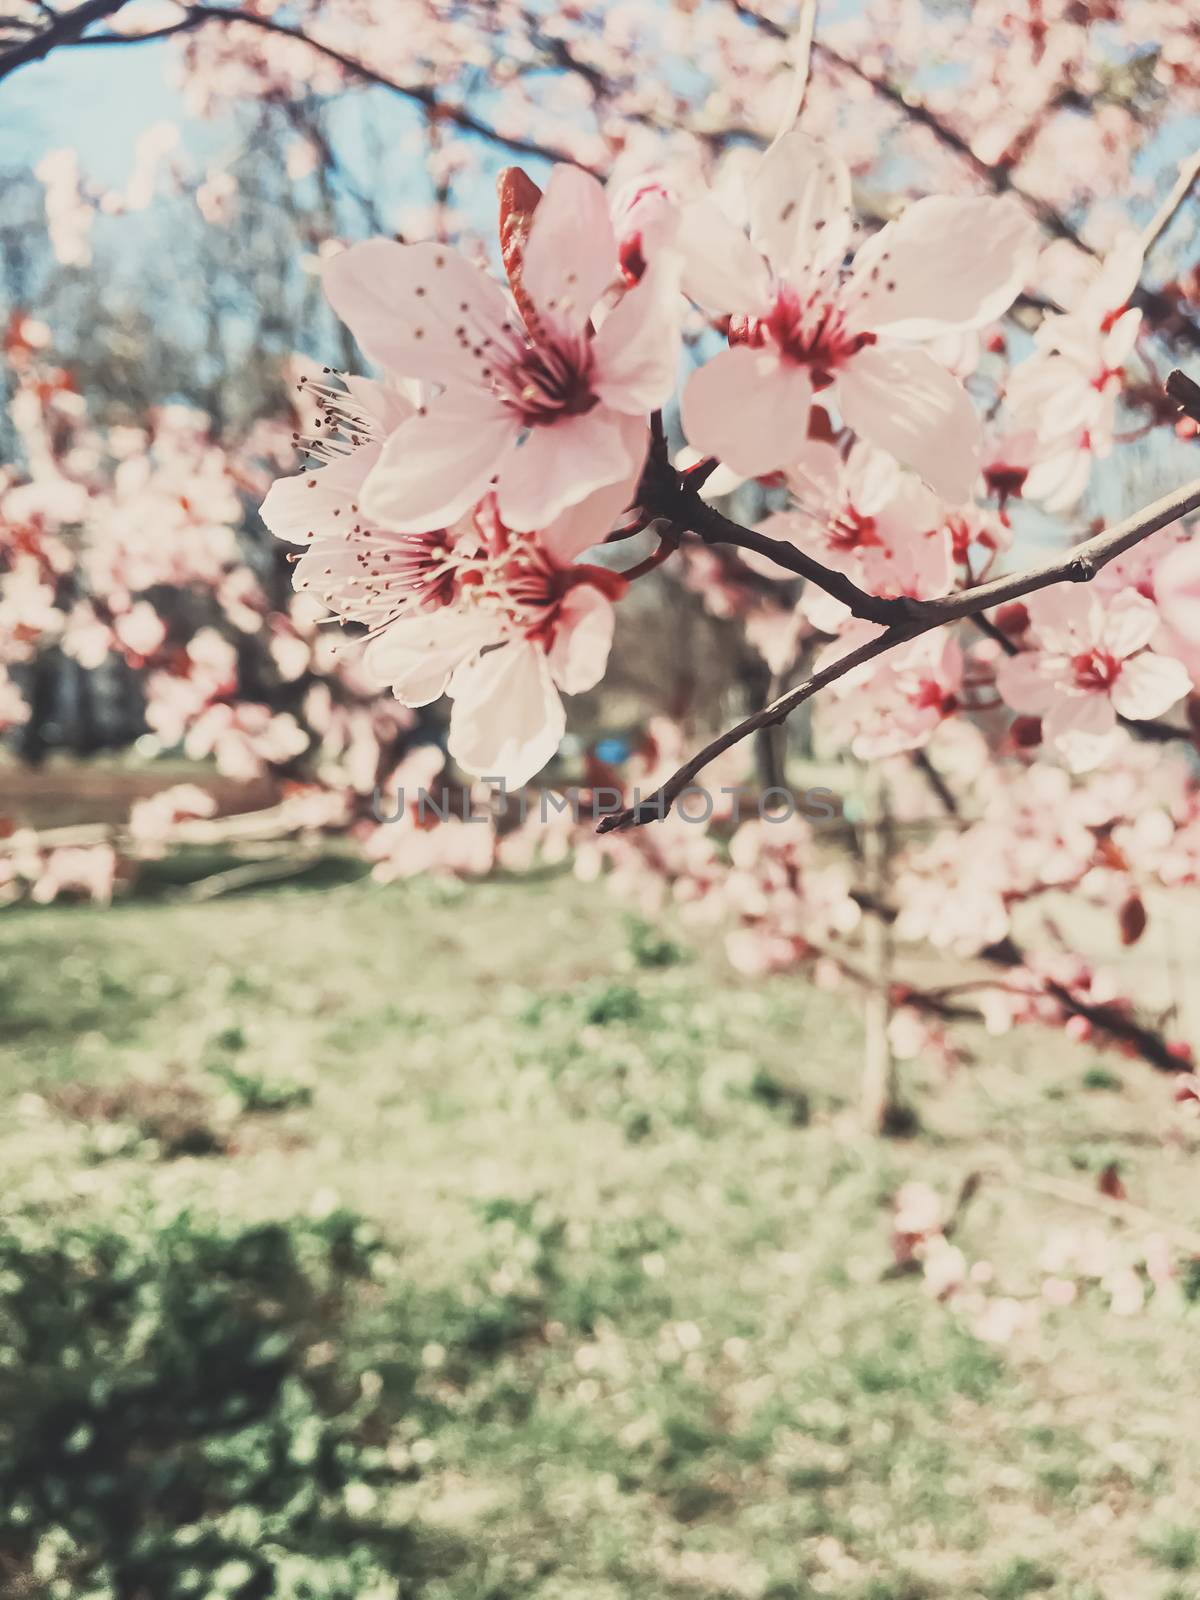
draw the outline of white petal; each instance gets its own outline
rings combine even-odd
[[[1043,733],[1045,740],[1057,750],[1071,771],[1079,773],[1092,770],[1103,762],[1118,742],[1114,708],[1108,696],[1101,693],[1060,697],[1044,720]]]
[[[777,275],[801,284],[813,273],[840,266],[852,231],[850,176],[844,162],[804,133],[794,132],[783,137],[764,155],[750,190],[751,238],[766,256]]]
[[[899,461],[917,471],[938,494],[954,504],[969,500],[979,469],[982,429],[975,408],[963,387],[919,347],[867,345],[838,370],[837,389],[844,420],[868,441],[891,452]]]
[[[1151,720],[1162,715],[1192,689],[1191,676],[1181,661],[1147,651],[1124,663],[1111,692],[1112,703],[1119,715],[1136,720]]]
[[[846,476],[852,505],[862,515],[875,515],[907,487],[893,457],[861,440],[854,443],[846,459]]]
[[[604,191],[597,179],[574,166],[556,165],[532,217],[520,278],[538,313],[569,332],[578,333],[585,327],[596,301],[618,274],[617,246]]]
[[[689,442],[706,455],[712,455],[746,478],[787,467],[806,439],[812,388],[806,369],[782,362],[772,350],[738,346],[724,350],[690,375],[682,396],[681,417]]]
[[[621,485],[625,505],[632,497],[641,468],[641,459],[631,455],[625,417],[598,405],[589,412],[531,428],[521,445],[507,457],[500,471],[497,494],[501,516],[510,529],[526,530],[543,528],[567,508],[607,485]],[[634,419],[641,434],[645,426],[640,419]]]
[[[363,485],[361,501],[365,514],[385,528],[416,532],[446,527],[480,498],[516,441],[520,423],[492,397],[467,388],[453,388],[429,403],[425,411],[402,424],[385,442],[378,463]]]
[[[494,621],[475,614],[446,608],[427,617],[416,617],[396,622],[369,644],[363,658],[366,670],[381,683],[389,685],[397,699],[412,708],[429,704],[443,693],[454,670],[494,638],[498,629]]]
[[[455,674],[450,690],[454,700],[448,744],[450,754],[466,772],[476,776],[501,779],[512,789],[524,785],[554,756],[565,730],[565,713],[542,650],[524,641],[507,644],[467,664]]]
[[[706,197],[683,207],[676,243],[684,258],[682,288],[689,298],[709,310],[727,314],[765,312],[769,309],[770,273],[766,261],[741,230],[711,198]]]
[[[570,591],[562,605],[552,647],[549,653],[549,667],[554,680],[565,693],[579,694],[595,686],[603,676],[612,642],[615,622],[614,608],[606,596],[594,587],[580,585]]]
[[[846,470],[840,453],[834,445],[806,438],[795,452],[787,473],[787,481],[793,496],[813,512],[832,516],[841,508]]]
[[[1097,634],[1103,645],[1119,658],[1131,656],[1150,642],[1156,632],[1160,619],[1154,604],[1137,591],[1127,590],[1118,594],[1106,604],[1097,620]]]
[[[273,535],[288,542],[302,544],[322,529],[332,527],[335,515],[344,516],[360,494],[363,482],[379,457],[379,446],[369,445],[358,449],[349,457],[275,481],[260,507],[260,516]]]
[[[417,410],[421,399],[420,384],[408,379],[399,379],[393,382],[382,382],[349,373],[343,380],[348,393],[354,398],[356,410],[372,422],[379,437],[388,434]]]
[[[560,565],[568,565],[588,550],[602,544],[623,510],[632,502],[629,479],[623,479],[597,489],[575,505],[570,506],[539,531],[538,542]],[[636,462],[639,478],[648,445],[648,428],[641,418],[618,418],[618,424],[622,431],[630,458]]]
[[[1025,652],[1014,657],[1002,657],[996,666],[996,684],[998,692],[1009,707],[1019,714],[1041,716],[1047,713],[1060,697],[1058,688],[1054,680],[1045,670],[1045,657],[1039,652]]]
[[[452,378],[479,383],[479,369],[489,361],[481,352],[483,339],[501,337],[511,321],[507,297],[494,281],[453,249],[437,243],[405,245],[382,239],[373,239],[355,245],[329,260],[321,278],[331,307],[351,331],[366,356],[392,373],[445,383]]]
[[[883,329],[895,337],[923,339],[954,329],[979,327],[998,318],[1011,304],[1032,271],[1037,245],[1037,226],[1014,199],[929,197],[916,202],[863,246],[855,261],[849,293],[858,296],[862,326]]]
[[[651,264],[639,283],[623,295],[619,303],[605,319],[591,345],[595,366],[592,388],[604,404],[627,414],[644,414],[665,404],[674,391],[679,366],[681,313],[684,308],[675,262],[669,258]]]

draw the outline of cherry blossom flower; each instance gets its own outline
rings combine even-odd
[[[1035,649],[999,661],[996,671],[998,689],[1008,705],[1019,713],[1042,717],[1044,739],[1056,748],[1070,769],[1077,772],[1093,769],[1113,750],[1118,735],[1117,716],[1146,721],[1164,714],[1190,688],[1190,676],[1181,662],[1147,648],[1159,624],[1155,606],[1131,590],[1110,599],[1065,586],[1033,595],[1026,602]]]
[[[617,573],[572,559],[603,534],[603,528],[573,508],[540,533],[514,531],[503,525],[492,502],[484,502],[473,516],[459,525],[453,545],[438,547],[445,587],[442,604],[380,626],[365,658],[368,669],[410,707],[428,704],[447,692],[453,701],[448,749],[465,772],[520,787],[553,757],[566,727],[560,691],[573,695],[593,687],[603,673],[615,625],[612,601],[624,592],[625,582]]]
[[[415,378],[441,389],[390,435],[362,490],[363,511],[379,525],[421,532],[448,526],[494,487],[505,524],[520,531],[543,527],[565,509],[605,485],[624,485],[623,504],[633,496],[648,441],[646,413],[664,404],[674,387],[679,352],[677,268],[665,257],[601,317],[598,303],[619,277],[617,245],[602,187],[575,167],[556,167],[534,215],[524,248],[520,287],[527,326],[519,323],[507,296],[496,283],[457,252],[439,244],[402,245],[376,239],[352,247],[331,261],[324,272],[327,297],[368,356],[392,375]]]
[[[758,531],[798,546],[876,595],[929,598],[947,593],[952,585],[951,553],[943,508],[935,495],[913,475],[901,471],[892,457],[859,440],[844,458],[833,445],[808,440],[785,475],[795,508],[769,516]],[[812,585],[807,586],[801,604],[810,623],[823,632],[836,633],[850,620],[849,607]],[[741,558],[770,576],[782,576],[782,570],[768,559],[746,551]]]
[[[927,198],[914,204],[860,248],[847,277],[841,270],[852,227],[849,173],[841,161],[802,133],[781,138],[763,158],[748,189],[749,240],[710,199],[686,206],[677,246],[689,255],[685,286],[700,303],[729,317],[729,346],[692,375],[683,394],[683,422],[691,445],[749,477],[789,466],[806,434],[813,395],[833,396],[847,425],[918,472],[947,500],[968,499],[979,465],[980,422],[964,389],[918,342],[992,321],[1008,307],[1026,277],[1034,246],[1034,227],[1015,204],[1004,200]]]
[[[960,709],[964,672],[963,650],[952,634],[933,630],[893,650],[875,662],[864,663],[831,685],[821,723],[836,719],[841,737],[848,738],[851,751],[862,760],[872,760],[923,747],[946,718]],[[854,621],[842,631],[835,643],[818,656],[815,665],[820,670],[878,636],[882,628],[870,622]]]
[[[420,392],[416,385],[395,386],[351,374],[335,374],[326,369],[318,380],[304,375],[296,385],[303,405],[314,410],[311,433],[293,435],[293,442],[310,458],[301,471],[275,480],[260,509],[264,522],[277,537],[294,544],[305,544],[322,532],[344,534],[347,529],[337,519],[356,515],[363,482],[378,460],[384,440],[400,423],[415,414]]]
[[[378,462],[387,435],[416,412],[415,388],[404,390],[361,377],[327,375],[320,381],[301,380],[301,394],[319,408],[313,435],[296,438],[311,458],[302,472],[276,480],[259,510],[269,530],[284,541],[305,546],[292,578],[296,591],[312,593],[344,619],[373,627],[438,595],[438,551],[446,535],[441,529],[420,535],[400,534],[370,525],[359,505],[366,478]]]
[[[1192,541],[1178,545],[1154,569],[1154,595],[1164,623],[1190,645],[1200,647],[1200,542]]]
[[[1142,269],[1142,246],[1137,234],[1125,234],[1099,267],[1068,246],[1073,259],[1066,272],[1057,267],[1063,258],[1054,245],[1041,258],[1062,277],[1057,293],[1070,308],[1066,314],[1048,313],[1035,335],[1035,354],[1014,369],[1005,392],[1013,429],[1010,465],[1024,469],[1022,493],[1054,512],[1072,509],[1086,489],[1094,461],[1110,454],[1116,425],[1116,409],[1124,378],[1124,367],[1139,334],[1143,313],[1127,306]]]

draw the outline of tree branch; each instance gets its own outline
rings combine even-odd
[[[1200,507],[1200,480],[1195,481],[1059,556],[1045,559],[1017,574],[1003,575],[981,585],[936,599],[882,602],[902,608],[881,634],[807,678],[800,684],[717,737],[684,764],[649,798],[601,820],[598,833],[618,831],[662,819],[700,771],[718,756],[761,729],[783,722],[797,707],[851,671],[940,626],[976,616],[989,609],[1059,583],[1090,581],[1111,561],[1157,531]],[[707,542],[740,544],[775,558],[774,542],[728,521],[702,503],[686,508],[698,529]],[[843,577],[816,564],[818,573],[804,573],[831,593],[838,593],[831,581]],[[851,584],[858,597],[872,600]],[[677,485],[686,501],[686,487]],[[788,545],[780,549],[795,554]]]
[[[599,834],[620,831],[665,818],[675,802],[701,770],[725,751],[759,730],[783,723],[793,710],[824,688],[852,671],[927,630],[923,626],[899,624],[885,630],[882,634],[812,675],[796,687],[714,739],[674,773],[671,778],[649,797],[635,806],[603,818],[596,829]],[[1200,504],[1200,489],[1198,485],[1197,499]]]
[[[81,5],[66,13],[50,13],[51,19],[46,27],[0,54],[0,81],[25,65],[43,59],[59,46],[78,43],[89,26],[113,15],[124,7],[128,0],[85,0]]]
[[[423,107],[430,116],[512,152],[552,162],[570,163],[600,175],[565,149],[523,137],[506,135],[464,108],[440,99],[428,84],[403,84],[291,24],[236,8],[204,4],[188,5],[181,20],[143,34],[85,36],[90,24],[118,13],[130,0],[87,0],[31,39],[0,55],[0,80],[28,62],[44,57],[57,47],[69,45],[78,47],[132,45],[195,31],[209,23],[239,23],[262,32],[300,42],[362,82],[385,89]]]
[[[827,567],[791,543],[775,539],[731,521],[702,498],[699,489],[709,472],[698,475],[696,469],[680,474],[670,464],[664,439],[656,435],[638,493],[638,505],[653,519],[665,519],[677,533],[691,532],[709,545],[725,544],[754,551],[794,574],[808,580],[848,606],[854,616],[886,625],[907,621],[912,603],[906,600],[893,600],[870,595],[844,574]]]

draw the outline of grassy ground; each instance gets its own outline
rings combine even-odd
[[[0,1083],[5,1202],[101,1213],[147,1197],[181,1199],[236,1217],[283,1216],[340,1202],[378,1221],[397,1260],[395,1286],[364,1298],[345,1334],[354,1360],[388,1385],[402,1345],[422,1372],[422,1431],[399,1414],[391,1447],[403,1471],[386,1514],[411,1528],[415,1556],[405,1595],[427,1600],[667,1600],[687,1596],[915,1600],[932,1597],[1195,1600],[1200,1592],[1200,1445],[1195,1311],[1119,1319],[1088,1297],[1001,1350],[978,1342],[913,1279],[887,1276],[890,1195],[913,1176],[953,1193],[969,1171],[992,1171],[966,1215],[958,1242],[1016,1295],[1037,1290],[1034,1257],[1050,1222],[1109,1224],[1027,1191],[1011,1175],[1048,1172],[1080,1183],[1115,1159],[1131,1198],[1179,1222],[1200,1222],[1196,1150],[1158,1139],[1167,1114],[1162,1083],[1136,1064],[1098,1075],[1088,1054],[1058,1040],[989,1042],[984,1064],[948,1083],[911,1071],[923,1132],[890,1144],[863,1139],[852,1115],[860,1035],[855,1003],[782,980],[752,987],[731,979],[716,950],[680,950],[635,930],[602,891],[551,881],[465,888],[295,887],[214,902],[12,912],[0,924],[0,1023],[7,1046]]]

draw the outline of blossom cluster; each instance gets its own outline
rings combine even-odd
[[[689,462],[703,462],[710,495],[752,480],[779,504],[759,530],[879,597],[935,598],[983,579],[1012,538],[1007,505],[1020,495],[1059,509],[1080,498],[1093,458],[1110,448],[1116,396],[1142,317],[1128,306],[1142,263],[1136,238],[1123,237],[1105,263],[1067,269],[1054,246],[1040,261],[1067,310],[1046,314],[1028,358],[994,374],[1006,402],[985,421],[963,378],[983,377],[999,320],[1039,269],[1035,223],[1013,198],[919,199],[854,248],[850,172],[836,154],[797,130],[776,139],[737,196],[660,169],[605,188],[580,168],[556,166],[543,194],[516,168],[501,180],[500,246],[508,288],[447,244],[369,240],[334,255],[324,268],[325,293],[381,376],[329,378],[308,390],[322,412],[304,471],[275,485],[262,510],[274,534],[304,547],[295,584],[366,633],[365,669],[410,708],[450,695],[450,753],[468,774],[520,786],[553,758],[566,727],[562,697],[597,685],[614,636],[614,605],[658,558],[618,571],[596,551],[653,520],[640,503],[653,419],[672,401],[687,352],[677,405]],[[920,748],[947,717],[1008,706],[1014,740],[1047,744],[1076,772],[1112,754],[1122,721],[1154,721],[1191,691],[1197,629],[1185,602],[1173,631],[1155,604],[1157,571],[1121,565],[1094,592],[1038,594],[996,618],[1010,655],[998,661],[947,633],[932,633],[839,680],[831,712],[863,758]],[[796,658],[805,637],[830,636],[818,668],[871,641],[882,629],[811,583],[763,653]],[[1193,581],[1187,561],[1165,564],[1164,608]],[[747,564],[780,580],[793,575],[754,553]]]

